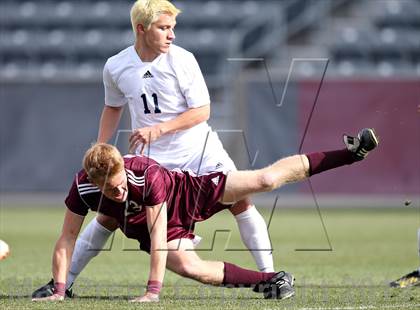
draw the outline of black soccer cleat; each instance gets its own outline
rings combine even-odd
[[[411,287],[416,286],[420,286],[420,274],[419,270],[414,270],[416,271],[411,272],[396,280],[389,283],[390,287],[403,288]]]
[[[286,299],[294,296],[295,292],[293,285],[294,285],[294,279],[293,275],[289,273],[284,271],[280,271],[273,276],[270,280],[261,282],[254,287],[253,290],[255,292],[263,293],[265,299]]]
[[[52,278],[47,284],[39,288],[32,293],[32,298],[40,298],[52,296],[54,293],[54,281]],[[70,289],[66,289],[65,293],[65,297],[68,298],[73,298],[74,296],[72,289],[72,288],[73,283],[69,288]]]
[[[379,141],[374,129],[370,128],[364,128],[359,132],[357,137],[354,137],[346,135],[343,136],[344,142],[347,148],[350,152],[354,153],[355,159],[359,161],[365,158],[368,154],[371,151],[377,147],[379,143]]]

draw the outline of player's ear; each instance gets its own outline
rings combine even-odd
[[[136,29],[138,34],[140,33],[144,34],[142,33],[145,33],[146,27],[142,24],[137,24]]]

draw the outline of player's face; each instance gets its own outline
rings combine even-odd
[[[144,31],[144,41],[145,45],[144,48],[149,50],[149,52],[155,54],[156,56],[163,53],[167,53],[175,37],[174,29],[176,24],[176,17],[172,15],[165,14],[161,14],[156,22],[151,24],[150,28]]]
[[[126,201],[128,194],[127,181],[127,177],[124,169],[122,171],[118,173],[112,177],[108,179],[106,183],[101,186],[100,184],[99,187],[104,195],[108,198],[114,201],[118,202],[122,202]]]

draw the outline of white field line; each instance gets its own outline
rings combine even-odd
[[[415,308],[420,307],[420,304],[401,304],[397,305],[391,305],[385,306],[387,305],[375,306],[370,305],[362,306],[358,306],[338,307],[323,307],[309,308],[305,307],[303,308],[299,308],[299,310],[357,310],[378,309],[391,309],[396,308],[400,309],[407,308]]]

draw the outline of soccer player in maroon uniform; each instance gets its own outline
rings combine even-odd
[[[284,299],[294,295],[293,276],[288,272],[269,273],[247,270],[226,262],[210,261],[201,260],[193,250],[194,224],[207,219],[221,210],[230,208],[233,203],[252,193],[271,191],[287,183],[300,181],[315,174],[361,160],[379,144],[373,129],[362,129],[357,137],[345,137],[346,149],[292,156],[279,160],[266,168],[250,171],[232,171],[227,174],[216,172],[197,177],[187,172],[167,170],[151,159],[143,156],[128,156],[123,158],[116,148],[108,144],[100,143],[93,146],[87,151],[83,160],[84,169],[78,173],[66,200],[67,209],[64,221],[62,233],[56,244],[53,259],[54,295],[33,300],[64,300],[66,278],[75,242],[85,216],[89,209],[105,214],[113,218],[127,237],[140,241],[140,248],[150,253],[151,259],[149,278],[145,295],[131,300],[135,302],[158,301],[166,267],[179,274],[208,284],[232,286],[253,286],[255,291],[264,293],[265,298],[275,298]]]

